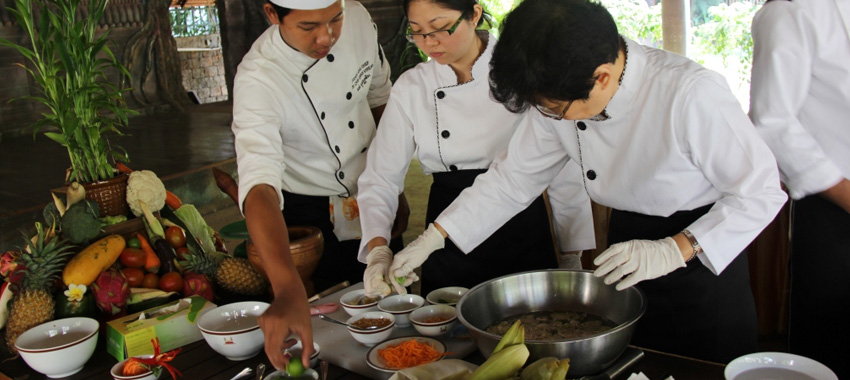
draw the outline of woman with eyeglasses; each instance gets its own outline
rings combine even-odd
[[[746,248],[773,219],[787,198],[780,186],[776,161],[732,93],[723,77],[682,56],[639,44],[619,35],[614,19],[603,6],[592,0],[524,0],[506,18],[500,41],[493,53],[490,72],[491,94],[507,108],[524,115],[503,159],[498,161],[435,220],[433,227],[395,256],[389,273],[401,277],[439,253],[428,254],[448,237],[461,247],[475,246],[488,231],[549,185],[569,161],[581,165],[587,194],[598,203],[612,208],[608,238],[610,247],[595,258],[596,276],[620,290],[635,286],[647,296],[647,310],[637,323],[631,342],[638,346],[723,363],[758,349],[757,315],[750,286]]]
[[[426,219],[429,223],[483,172],[506,147],[515,130],[518,117],[490,98],[488,82],[489,62],[496,40],[493,34],[475,29],[484,22],[485,11],[475,0],[403,0],[402,5],[409,22],[407,38],[431,59],[402,74],[393,87],[390,98],[368,153],[366,169],[359,179],[359,206],[363,234],[359,259],[368,265],[364,275],[365,291],[371,295],[390,294],[393,285],[400,294],[405,292],[404,286],[418,279],[415,274],[407,277],[402,284],[386,274],[394,255],[387,245],[399,194],[403,191],[405,175],[414,154],[427,174],[433,174]],[[475,250],[465,254],[450,242],[422,266],[422,294],[444,286],[472,287],[491,278],[522,271],[557,267],[558,263],[552,240],[550,225],[543,197],[538,195],[523,211],[508,222]],[[581,189],[578,166],[571,166],[564,178],[574,178],[549,194],[555,213],[560,249],[565,255],[595,246],[589,200]],[[577,255],[571,255],[572,267],[580,266]]]

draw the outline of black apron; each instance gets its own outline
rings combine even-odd
[[[360,239],[353,240],[339,241],[333,231],[334,227],[330,220],[329,201],[329,196],[309,196],[282,191],[285,202],[283,213],[287,226],[305,225],[318,227],[322,232],[324,239],[324,247],[323,254],[312,278],[316,293],[346,280],[353,284],[362,282],[366,265],[357,260],[360,243]],[[390,241],[390,246],[393,251],[399,251],[403,246],[403,240],[399,237]]]
[[[643,317],[638,321],[631,343],[638,346],[690,357],[722,363],[726,363],[742,355],[758,351],[757,315],[750,285],[746,250],[736,257],[720,275],[715,275],[696,257],[685,266],[657,279],[643,281],[636,285],[648,297],[648,308]],[[668,217],[651,216],[613,209],[610,219],[609,232],[609,245],[634,239],[657,240],[677,234],[707,212],[712,204],[694,210],[677,212]]]
[[[812,358],[824,364],[834,371],[839,379],[850,379],[850,344],[850,328],[845,307],[850,303],[850,251],[850,215],[840,207],[818,195],[813,195],[793,202],[792,252],[790,258],[791,282],[790,293],[789,352]]]
[[[501,276],[524,271],[557,267],[557,260],[544,201],[541,195],[526,209],[515,216],[481,244],[468,254],[464,253],[447,238],[445,242],[445,248],[432,253],[422,267],[422,283],[421,294],[425,294],[437,288],[449,286],[459,286],[471,288],[485,281]],[[460,171],[433,173],[433,181],[430,191],[426,219],[427,224],[432,223],[440,213],[448,207],[466,187],[471,186],[477,176],[487,170],[460,170]]]

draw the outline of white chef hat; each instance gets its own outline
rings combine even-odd
[[[328,7],[338,0],[268,0],[272,3],[278,6],[290,9],[305,10],[310,10],[323,9]]]

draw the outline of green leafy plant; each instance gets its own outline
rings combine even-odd
[[[30,62],[32,67],[20,64],[29,73],[40,88],[40,95],[17,98],[33,100],[48,107],[34,126],[34,133],[44,130],[44,135],[67,149],[71,163],[68,181],[86,183],[112,178],[115,174],[110,160],[120,159],[127,162],[127,154],[123,149],[110,145],[108,135],[122,136],[119,127],[126,126],[128,115],[134,113],[124,102],[122,89],[107,78],[107,71],[116,70],[122,82],[131,75],[117,59],[107,45],[107,32],[97,36],[97,26],[109,0],[15,0],[15,8],[8,8],[31,41],[32,47],[17,44],[0,38],[0,45],[14,48]],[[88,8],[85,12],[80,5],[86,3]]]
[[[204,7],[180,8],[175,7],[169,9],[171,17],[172,35],[175,37],[189,37],[207,35],[216,33],[218,28],[217,12],[215,6]]]
[[[714,56],[721,60],[723,66],[733,68],[737,78],[731,78],[734,82],[749,83],[752,60],[753,42],[751,36],[751,22],[760,5],[745,2],[740,2],[729,5],[723,3],[709,7],[707,21],[694,29],[692,44],[695,50],[694,55],[699,63],[705,64],[708,58]]]

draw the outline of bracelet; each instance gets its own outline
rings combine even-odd
[[[697,255],[703,251],[701,246],[692,233],[688,229],[684,229],[682,232],[683,234],[688,240],[691,244],[693,249],[693,254],[684,262],[686,263],[694,259]]]

